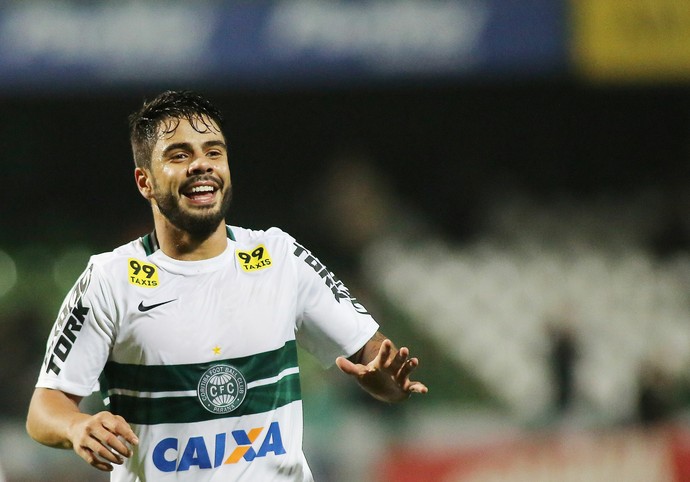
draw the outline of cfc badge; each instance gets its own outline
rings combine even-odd
[[[215,414],[224,414],[232,412],[240,406],[245,399],[247,387],[245,378],[240,371],[229,365],[215,365],[206,370],[200,379],[197,391],[199,400],[206,410]]]

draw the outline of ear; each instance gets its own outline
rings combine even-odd
[[[135,181],[138,189],[141,194],[145,199],[150,200],[152,197],[153,190],[153,186],[151,180],[150,173],[145,169],[138,167],[134,170]]]

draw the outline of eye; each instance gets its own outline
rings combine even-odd
[[[172,161],[183,161],[187,159],[189,157],[187,153],[183,151],[179,151],[181,152],[172,153],[168,158]]]
[[[208,157],[217,158],[221,156],[222,156],[222,151],[214,149],[207,152],[207,155]]]

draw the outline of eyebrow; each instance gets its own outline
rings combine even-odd
[[[188,151],[193,151],[193,148],[191,144],[187,142],[178,142],[169,145],[163,150],[162,155],[165,156],[176,149],[180,149]],[[213,147],[220,147],[227,150],[227,144],[221,140],[210,140],[203,143],[202,146],[203,149],[207,149]]]

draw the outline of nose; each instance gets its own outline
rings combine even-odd
[[[211,162],[205,156],[201,155],[197,155],[190,163],[188,167],[188,174],[199,174],[208,173],[213,171],[213,166]]]

